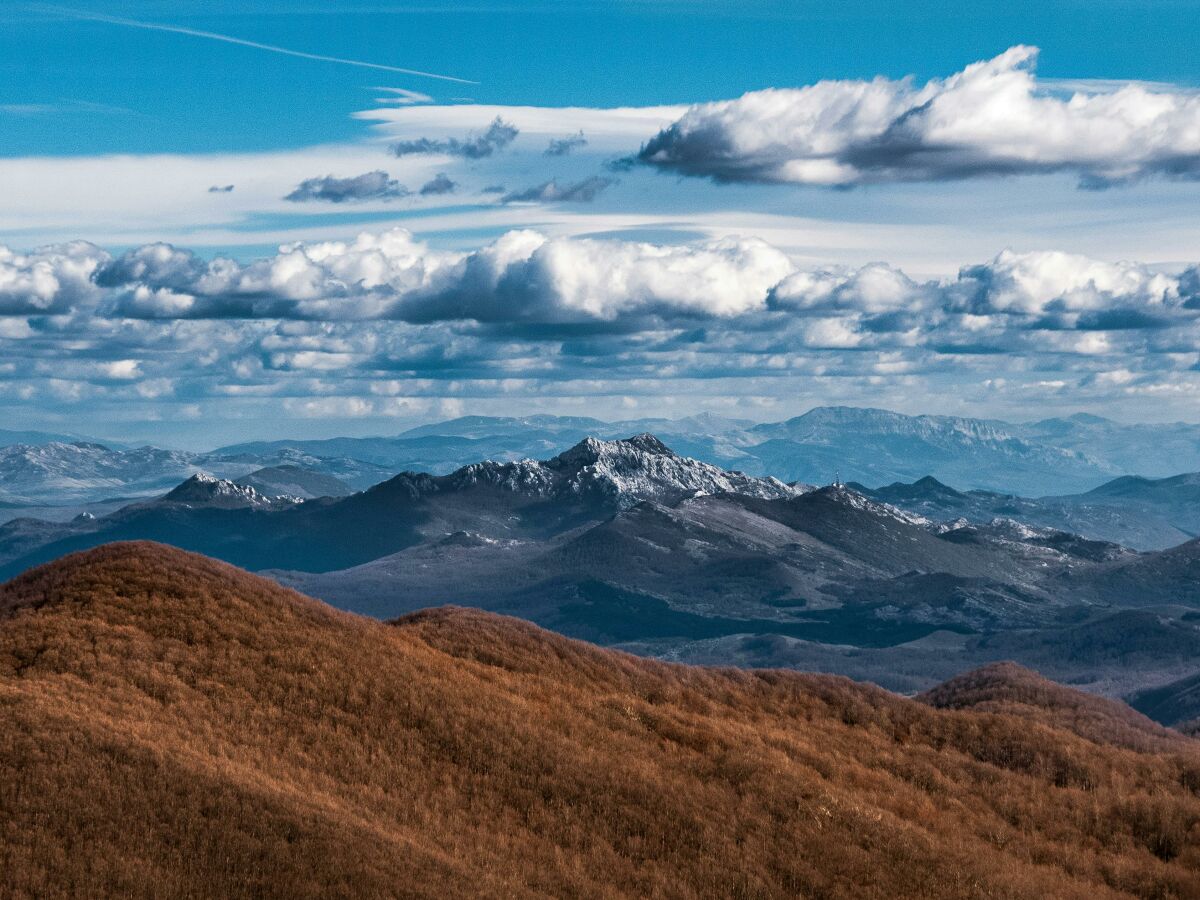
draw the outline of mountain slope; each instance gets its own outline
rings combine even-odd
[[[918,696],[920,700],[940,709],[960,709],[1016,715],[1053,727],[1065,728],[1089,740],[1143,750],[1177,749],[1190,745],[1176,732],[1170,731],[1121,702],[1073,690],[1057,684],[1011,662],[1002,662],[989,665],[953,678]]]
[[[674,667],[603,651],[487,614],[450,609],[417,614],[392,625],[351,617],[224,565],[157,545],[111,545],[31,572],[0,589],[0,803],[5,812],[0,868],[14,895],[171,897],[195,894],[275,896],[587,896],[1064,897],[1195,896],[1200,889],[1200,852],[1188,834],[1200,824],[1200,757],[1189,742],[1145,753],[1003,713],[941,710],[832,677]]]
[[[1136,693],[1129,700],[1132,707],[1154,720],[1165,724],[1172,725],[1200,720],[1200,672],[1191,675],[1165,685]]]

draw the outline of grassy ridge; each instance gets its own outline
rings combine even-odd
[[[0,588],[0,880],[5,896],[199,897],[588,896],[1032,897],[1200,896],[1200,744],[1012,668],[945,686],[921,703],[834,677],[671,666],[604,651],[501,616],[450,608],[415,614],[390,625],[350,616],[226,565],[157,544],[113,544],[39,568]]]

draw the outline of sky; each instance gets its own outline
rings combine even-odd
[[[709,413],[773,421],[832,403],[1021,421],[1086,411],[1126,421],[1200,420],[1200,62],[1191,45],[1200,2],[1086,3],[680,2],[320,3],[309,0],[82,0],[60,4],[4,3],[0,19],[0,424],[200,448],[244,439],[394,433],[416,422],[465,414],[579,413],[613,419]]]

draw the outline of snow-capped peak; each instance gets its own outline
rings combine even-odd
[[[506,463],[489,461],[468,465],[445,477],[429,480],[433,490],[458,490],[484,484],[510,491],[547,497],[588,498],[627,507],[647,499],[670,504],[689,497],[726,492],[767,499],[790,498],[805,492],[806,486],[792,487],[774,478],[757,478],[677,455],[654,435],[646,433],[619,440],[602,440],[589,437],[548,461],[524,460]]]
[[[295,498],[287,497],[268,497],[251,486],[238,484],[228,480],[219,478],[205,472],[197,472],[161,498],[161,502],[195,505],[219,506],[227,508],[244,506],[262,508],[297,502]]]
[[[601,495],[627,506],[646,499],[671,502],[687,497],[725,492],[743,494],[763,498],[783,498],[798,495],[799,491],[774,478],[756,478],[677,455],[654,435],[646,433],[620,440],[606,441],[588,438],[544,465],[564,477],[562,488],[578,495]]]

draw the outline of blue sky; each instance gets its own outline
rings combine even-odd
[[[1021,419],[1086,410],[1128,419],[1193,419],[1200,378],[1199,272],[1200,62],[1192,48],[1199,3],[796,3],[710,2],[542,3],[80,2],[4,5],[0,23],[0,415],[15,424],[186,443],[283,434],[388,433],[414,420],[454,414],[544,411],[628,417],[713,411],[779,419],[825,402]]]
[[[61,114],[6,115],[2,155],[260,150],[353,139],[361,128],[344,114],[365,105],[375,84],[394,84],[431,93],[442,102],[466,95],[483,104],[566,106],[658,105],[722,98],[765,87],[799,85],[825,78],[934,77],[1023,42],[1043,49],[1042,76],[1128,78],[1199,84],[1200,60],[1194,52],[1195,2],[938,3],[934,2],[603,2],[411,3],[237,2],[79,0],[58,5],[6,4],[0,15],[0,105],[61,108]],[[460,76],[480,83],[464,85],[277,56],[234,45],[74,18],[75,12],[206,30],[305,51]]]

